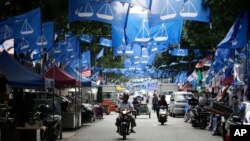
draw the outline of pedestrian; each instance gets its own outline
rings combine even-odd
[[[152,104],[153,105],[152,108],[154,111],[155,113],[156,109],[156,108],[158,104],[158,99],[155,93],[154,95],[153,93]]]
[[[233,111],[233,112],[237,110],[238,110],[239,106],[238,96],[237,95],[233,95],[235,96],[232,96],[231,102],[232,100],[232,105],[230,107]]]

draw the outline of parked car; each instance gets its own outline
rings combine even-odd
[[[188,99],[194,96],[193,93],[184,91],[176,91],[178,92],[173,92],[171,95],[170,99],[169,108],[170,116],[176,117],[174,116],[178,115],[184,115],[185,113],[185,109],[187,102],[188,104]]]
[[[225,128],[225,132],[226,132],[224,137],[224,141],[230,141],[230,126],[233,125],[250,125],[250,103],[248,102],[243,102],[239,105],[239,109],[233,112],[232,114],[226,122]]]
[[[93,105],[92,105],[88,103],[82,103],[81,108],[82,123],[86,122],[90,122],[95,121],[95,114]]]

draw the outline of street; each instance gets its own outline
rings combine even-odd
[[[182,117],[175,117],[177,118],[168,117],[168,121],[165,125],[161,125],[157,120],[156,114],[151,110],[151,118],[147,115],[141,115],[137,117],[136,121],[137,125],[135,128],[136,133],[131,133],[128,137],[127,135],[127,140],[146,141],[159,141],[163,140],[174,141],[222,141],[222,138],[219,136],[212,136],[211,131],[198,129],[194,129],[190,124],[184,122]],[[117,132],[116,134],[115,120],[118,114],[113,112],[109,115],[105,115],[103,120],[85,124],[81,129],[77,130],[75,135],[69,138],[62,139],[62,141],[109,141],[122,140],[122,138]]]

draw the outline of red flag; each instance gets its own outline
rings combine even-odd
[[[83,73],[81,74],[88,77],[91,76],[91,70],[89,69],[85,70],[84,70],[80,73]]]
[[[212,60],[212,55],[208,55],[208,56],[199,61],[196,65],[196,68],[202,68],[207,62]]]

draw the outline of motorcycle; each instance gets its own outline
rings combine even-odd
[[[191,119],[191,123],[193,127],[198,127],[198,125],[201,129],[205,129],[208,124],[209,120],[209,113],[204,111],[204,110],[201,106],[197,105],[193,110],[192,107],[190,111]]]
[[[191,113],[191,109],[192,111],[198,104],[198,100],[194,98],[190,98],[192,99],[189,99],[187,104],[186,105],[184,111],[185,109],[184,122],[190,122],[191,116],[190,111]]]
[[[123,109],[120,113],[120,117],[119,117],[121,121],[120,124],[118,132],[123,138],[123,140],[125,140],[127,135],[131,134],[130,133],[130,129],[129,131],[130,125],[130,121],[129,117],[130,118],[128,115],[132,112],[126,109]]]
[[[167,106],[160,106],[159,109],[159,116],[158,121],[162,124],[160,125],[164,125],[165,122],[167,122],[167,115],[168,117],[167,112]]]
[[[33,120],[36,120],[41,121],[44,128],[40,129],[42,130],[41,133],[40,138],[41,136],[41,140],[46,140],[53,141],[57,139],[59,137],[61,140],[62,138],[62,127],[61,118],[63,118],[59,115],[52,115],[49,113],[49,109],[48,105],[40,105],[38,109],[40,110],[34,114]]]

